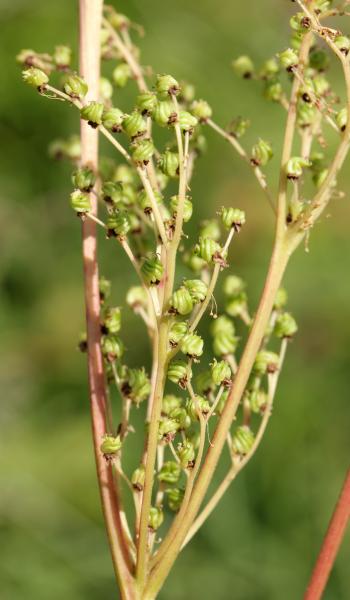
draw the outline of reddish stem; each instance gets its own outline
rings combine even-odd
[[[338,552],[350,517],[350,469],[349,469],[339,498],[327,531],[319,554],[309,583],[303,600],[319,600],[321,599]]]
[[[114,567],[122,589],[132,583],[130,573],[131,563],[120,517],[118,491],[115,487],[111,465],[108,465],[100,450],[101,440],[106,431],[107,400],[101,348],[99,277],[97,249],[96,223],[87,218],[82,225],[84,280],[87,330],[89,382],[93,437],[97,472],[104,516],[109,539]],[[99,93],[100,61],[100,33],[102,14],[102,0],[79,0],[80,32],[80,51],[79,55],[80,73],[88,85],[88,100],[95,100]],[[98,131],[81,120],[81,165],[88,165],[96,172],[98,167]],[[91,193],[92,213],[97,215],[97,201],[95,195]]]

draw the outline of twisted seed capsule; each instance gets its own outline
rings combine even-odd
[[[206,297],[208,291],[208,287],[205,282],[199,279],[195,279],[191,280],[185,280],[184,285],[190,294],[193,301],[196,304],[204,301]]]
[[[80,190],[76,190],[71,193],[70,198],[71,206],[76,213],[80,214],[88,213],[91,209],[91,204],[89,194]]]
[[[195,358],[200,357],[203,353],[204,342],[202,338],[196,334],[190,333],[185,335],[182,339],[180,343],[180,348],[183,354],[185,354],[190,357]]]
[[[173,461],[166,461],[163,465],[157,477],[159,481],[171,484],[175,484],[179,480],[181,472],[180,466],[177,462]]]
[[[87,105],[80,110],[80,115],[83,120],[87,120],[90,126],[94,128],[102,124],[102,118],[104,107],[102,103],[92,101]]]
[[[151,159],[154,153],[155,149],[152,140],[145,139],[136,144],[135,148],[133,151],[132,156],[135,162],[140,166],[147,165]]]
[[[254,434],[249,427],[244,425],[237,428],[233,436],[232,445],[231,449],[232,449],[233,454],[240,456],[245,456],[251,449],[254,443],[255,438]]]
[[[182,388],[185,389],[188,381],[192,378],[192,372],[186,362],[181,360],[177,360],[171,362],[168,368],[167,376],[170,381],[177,384]]]
[[[45,72],[40,69],[34,67],[30,67],[30,68],[23,71],[22,74],[23,80],[29,85],[38,89],[42,88],[49,82],[49,78]]]
[[[63,87],[66,94],[73,98],[80,99],[84,98],[88,90],[88,86],[84,79],[78,75],[74,74],[67,77]]]
[[[112,457],[112,456],[117,454],[117,452],[121,449],[122,445],[121,439],[120,436],[116,436],[116,437],[106,434],[103,438],[100,448],[101,452],[107,457]]]
[[[189,291],[183,286],[181,288],[173,293],[170,301],[170,305],[173,310],[176,314],[185,315],[191,313],[193,309],[193,300],[191,295]]]
[[[160,260],[156,257],[154,258],[146,259],[141,267],[141,271],[144,277],[148,284],[152,284],[157,285],[159,284],[164,272],[164,268]]]
[[[123,121],[123,128],[126,134],[132,139],[137,137],[141,135],[146,132],[147,128],[147,124],[141,113],[135,110],[129,115],[125,115]]]

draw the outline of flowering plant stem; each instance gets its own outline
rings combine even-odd
[[[26,50],[21,53],[24,80],[43,96],[58,98],[78,108],[81,116],[81,154],[68,157],[80,164],[72,178],[71,206],[81,219],[87,332],[83,347],[87,346],[93,439],[101,499],[115,573],[123,600],[155,600],[179,553],[207,519],[231,483],[256,452],[267,427],[288,342],[298,328],[291,314],[284,312],[285,291],[280,288],[289,260],[334,196],[337,176],[348,154],[350,143],[350,40],[321,25],[325,14],[313,8],[318,0],[296,1],[303,12],[293,16],[292,25],[302,30],[297,40],[298,52],[290,48],[268,62],[261,77],[270,95],[287,113],[276,203],[262,169],[274,154],[270,143],[260,139],[249,154],[238,140],[247,124],[225,131],[211,119],[212,110],[206,101],[187,99],[184,88],[171,75],[158,75],[155,93],[148,88],[137,50],[129,37],[130,20],[99,0],[80,0],[80,75],[70,70],[70,50],[58,45],[53,58]],[[183,228],[194,212],[189,186],[196,158],[202,153],[205,126],[222,136],[250,167],[275,213],[275,235],[269,267],[256,314],[251,319],[243,280],[232,274],[225,279],[226,315],[212,314],[213,353],[219,358],[192,383],[192,368],[203,354],[204,341],[196,330],[209,306],[221,271],[228,266],[229,246],[246,221],[242,209],[222,207],[219,213],[227,240],[220,246],[221,230],[217,220],[201,224],[201,237],[184,258],[198,279],[184,279],[178,289],[174,287],[184,233]],[[121,308],[106,305],[108,281],[99,278],[96,227],[102,227],[108,238],[118,242],[129,259],[141,285],[128,290],[127,303],[145,322],[152,349],[152,372],[149,378],[144,367],[136,369],[122,362],[124,344],[117,334],[121,326]],[[320,99],[316,92],[304,88],[317,82],[328,88],[317,62],[312,68],[311,54],[316,37],[323,39],[342,64],[347,96],[346,106],[333,120],[330,116],[329,92]],[[349,515],[350,482],[348,477],[304,600],[318,600],[324,588]],[[123,470],[123,453],[132,431],[131,409],[147,399],[145,415],[147,428],[141,460],[130,478]],[[128,79],[135,81],[139,92],[135,107],[129,115],[112,105],[113,85],[106,77],[100,78],[100,59],[118,60],[112,76],[117,87],[124,87]],[[318,152],[312,163],[313,142],[323,140],[322,122],[330,123],[340,142],[326,169]],[[112,145],[126,164],[113,164],[108,176],[98,161],[98,136],[100,132]],[[220,456],[227,442],[232,466],[221,483],[206,499]],[[151,127],[158,125],[173,132],[171,141],[162,154],[156,149]],[[123,487],[131,493],[135,510],[134,538],[123,508]],[[240,318],[249,329],[239,361],[235,354],[238,340],[233,319]],[[162,540],[157,538],[157,529],[162,526],[164,500],[175,514]],[[245,78],[250,78],[255,68],[248,56],[236,60],[233,67]],[[312,168],[316,191],[310,200],[305,196],[303,169]],[[120,402],[120,425],[114,427],[110,385],[116,388]],[[289,101],[276,77],[283,67],[292,86]],[[187,399],[166,393],[166,379],[188,393]],[[61,88],[52,86],[49,74],[66,71]],[[281,340],[278,355],[266,348],[272,335]],[[98,216],[98,199],[104,203],[107,214],[106,223]],[[178,182],[177,194],[166,199],[168,183]],[[127,150],[114,134],[126,134],[129,144]],[[299,134],[300,156],[291,155]],[[230,430],[238,416],[243,424]],[[181,351],[184,360],[172,360]]]
[[[96,223],[87,218],[82,224],[82,243],[88,350],[88,365],[93,439],[97,473],[103,510],[115,572],[124,598],[128,600],[135,598],[130,569],[128,552],[121,520],[120,501],[114,482],[112,466],[105,461],[100,451],[101,439],[107,430],[107,400],[101,348],[99,276],[97,250]],[[100,34],[103,0],[80,0],[80,43],[79,48],[80,70],[89,86],[89,92],[92,98],[98,94],[100,67]],[[81,157],[84,164],[89,164],[93,169],[97,169],[98,155],[98,133],[82,120],[81,125]],[[97,200],[91,192],[91,200],[93,208],[93,214],[97,216]]]

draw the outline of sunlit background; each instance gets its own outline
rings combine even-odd
[[[1,328],[0,557],[0,597],[4,600],[108,600],[117,597],[101,516],[91,445],[85,358],[75,349],[84,321],[79,225],[69,206],[71,165],[51,162],[46,151],[50,140],[78,131],[77,113],[58,102],[44,100],[22,83],[15,56],[21,47],[50,52],[57,43],[77,44],[77,1],[2,0],[0,5],[1,31],[1,184],[0,188],[1,256],[0,324]],[[160,596],[162,600],[297,600],[301,597],[349,459],[350,280],[349,273],[349,175],[344,174],[340,182],[346,197],[335,201],[312,233],[309,254],[300,248],[286,276],[291,308],[301,328],[289,351],[268,432],[254,460],[246,468],[192,544],[184,551]],[[248,116],[254,123],[245,141],[248,148],[260,135],[273,141],[277,156],[269,172],[274,190],[285,115],[280,107],[266,103],[257,84],[236,79],[229,68],[232,57],[248,52],[258,63],[288,45],[290,2],[277,0],[245,2],[174,0],[119,1],[117,8],[145,27],[147,35],[141,42],[144,64],[152,64],[156,72],[167,72],[195,83],[198,97],[205,97],[213,107],[216,121],[223,126],[236,115]],[[225,143],[208,132],[209,148],[199,165],[192,186],[196,219],[212,216],[223,203],[246,209],[247,224],[231,252],[231,268],[248,282],[252,311],[261,290],[272,242],[273,220],[262,193],[246,167]],[[137,282],[115,245],[102,243],[103,274],[113,279],[113,304],[122,304],[128,286]],[[350,598],[350,538],[347,534],[324,599],[343,600]],[[140,367],[148,350],[146,335],[141,339],[139,323],[127,307],[123,313],[129,363]]]

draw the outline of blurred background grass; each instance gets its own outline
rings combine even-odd
[[[66,200],[70,191],[70,166],[52,163],[45,152],[51,139],[77,130],[76,114],[59,103],[45,101],[23,85],[14,58],[20,48],[33,47],[39,51],[50,51],[56,43],[76,43],[76,3],[69,0],[51,3],[40,0],[2,0],[0,6],[2,92],[0,96],[2,158],[0,164],[1,287],[0,308],[1,344],[0,376],[1,380],[0,562],[1,598],[5,600],[39,600],[116,598],[116,594],[100,511],[91,447],[85,360],[75,349],[79,331],[84,327],[79,229]],[[301,596],[347,466],[349,454],[350,282],[348,271],[350,207],[348,191],[344,199],[335,202],[312,235],[309,255],[300,248],[286,276],[291,308],[300,325],[300,332],[292,344],[280,384],[271,425],[258,454],[230,490],[211,519],[180,558],[160,597],[165,600],[205,599],[228,600],[295,600]],[[231,58],[243,52],[260,61],[287,45],[289,4],[278,0],[246,3],[179,0],[174,2],[123,0],[117,8],[145,26],[147,35],[142,42],[144,64],[152,64],[156,72],[168,72],[195,83],[198,95],[213,104],[216,120],[223,125],[234,115],[243,114],[254,121],[248,144],[260,134],[272,140],[279,154],[284,116],[279,108],[264,103],[257,86],[233,78],[229,65]],[[245,167],[220,140],[209,133],[209,151],[201,162],[192,186],[197,218],[211,216],[222,203],[238,205],[247,211],[248,224],[232,251],[231,261],[235,272],[247,278],[253,307],[261,289],[272,240],[272,220],[261,193]],[[345,600],[350,597],[350,538],[347,534],[324,599]],[[105,275],[114,277],[113,301],[120,305],[134,277],[107,244],[101,250]],[[147,341],[138,336],[138,323],[126,308],[123,318],[128,335],[128,361],[138,365],[147,351]],[[349,190],[350,176],[346,172],[341,181],[344,190]],[[276,160],[270,174],[276,183]]]

